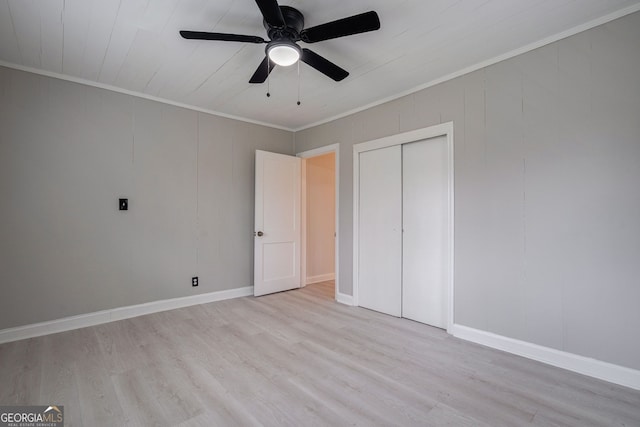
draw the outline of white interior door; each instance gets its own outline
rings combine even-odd
[[[358,305],[398,317],[401,315],[402,269],[402,235],[401,231],[402,211],[401,146],[385,148],[359,153],[359,222],[358,237],[359,243],[358,260],[359,284]]]
[[[301,158],[256,150],[255,216],[254,259],[254,295],[257,296],[300,287],[300,247],[301,239],[300,224]]]
[[[447,144],[446,137],[442,136],[402,145],[403,178],[402,189],[403,209],[402,316],[417,321],[441,328],[446,328],[447,272],[446,256],[447,252],[448,214],[448,195]]]

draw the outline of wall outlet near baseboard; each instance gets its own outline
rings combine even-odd
[[[192,277],[192,287],[197,287],[198,285],[198,277],[196,276],[197,277]]]

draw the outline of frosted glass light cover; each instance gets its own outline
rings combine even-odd
[[[294,64],[300,59],[300,52],[293,47],[286,45],[277,45],[270,48],[268,52],[269,58],[276,64],[282,66],[289,66]]]

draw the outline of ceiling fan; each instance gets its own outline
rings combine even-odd
[[[341,81],[350,73],[321,56],[306,48],[300,48],[296,42],[312,43],[380,29],[379,17],[375,11],[371,11],[330,22],[309,28],[304,28],[304,17],[302,13],[293,7],[278,5],[277,0],[255,0],[263,16],[263,24],[267,32],[269,40],[256,36],[209,32],[191,31],[180,31],[180,35],[187,39],[229,41],[260,44],[266,43],[265,57],[251,78],[249,83],[263,83],[276,65],[285,66],[293,65],[300,60],[336,81]]]

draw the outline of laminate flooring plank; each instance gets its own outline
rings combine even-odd
[[[27,405],[39,401],[42,376],[42,359],[44,355],[44,339],[33,338],[11,343],[0,345],[0,405]]]
[[[196,415],[203,411],[197,399],[191,384],[187,380],[183,373],[172,364],[155,363],[149,365],[145,368],[137,369],[131,378],[137,380],[146,386],[146,391],[154,401],[160,407],[163,418],[170,425],[174,425],[196,416]],[[120,391],[126,394],[124,389]]]
[[[259,328],[263,332],[267,332],[276,335],[289,342],[296,342],[300,340],[301,336],[297,329],[290,326],[296,321],[279,310],[275,310],[267,304],[256,299],[248,299],[245,307],[239,311],[244,312],[246,318],[252,319],[253,324]]]
[[[429,412],[423,421],[425,426],[442,427],[493,427],[489,424],[486,424],[466,416],[461,412],[440,403]]]
[[[173,370],[179,370],[193,391],[194,398],[203,411],[179,425],[201,425],[207,421],[214,423],[207,425],[254,426],[260,426],[260,422],[249,414],[244,408],[243,401],[235,399],[223,384],[225,377],[217,378],[198,361],[191,360],[188,356],[174,365]]]
[[[347,404],[357,403],[356,406],[366,406],[380,417],[387,413],[396,413],[398,417],[406,423],[412,424],[417,421],[435,406],[436,401],[428,396],[420,393],[396,381],[385,374],[384,370],[379,370],[368,365],[364,366],[356,359],[313,342],[303,342],[298,347],[306,348],[308,354],[317,355],[314,364],[324,372],[331,372],[330,381],[335,384],[335,390],[347,390],[351,393],[343,394]]]
[[[350,402],[350,399],[344,399],[340,394],[336,394],[334,389],[324,386],[328,382],[324,380],[309,381],[307,378],[297,377],[287,379],[296,388],[297,392],[307,396],[314,401],[319,402],[340,417],[340,423],[336,425],[365,426],[371,426],[375,425],[376,417],[369,412],[363,410]]]
[[[95,328],[85,328],[78,331],[78,338],[82,343],[78,350],[80,354],[76,355],[76,362],[72,367],[78,391],[78,395],[80,415],[84,425],[93,424],[102,425],[123,425],[125,420],[124,414],[118,402],[109,371],[99,344],[99,340]]]
[[[228,315],[221,305],[216,303],[208,303],[196,306],[202,309],[198,312],[199,314],[198,319],[206,319],[207,323],[207,326],[213,327],[218,326],[224,326],[230,322]]]
[[[280,396],[277,403],[282,408],[288,412],[293,418],[294,423],[312,426],[335,426],[342,425],[345,421],[343,413],[326,404],[323,400],[314,398],[305,393],[301,393],[300,389],[294,381],[290,380],[294,377],[274,376],[269,380],[273,388],[279,392],[273,396]]]
[[[169,425],[164,416],[163,410],[159,402],[156,401],[155,394],[151,388],[148,377],[148,373],[142,368],[116,374],[111,376],[119,404],[123,409],[125,415],[125,419],[123,425],[130,426],[144,426],[151,425],[162,426]]]
[[[231,402],[240,402],[243,409],[250,419],[259,419],[260,423],[264,423],[263,416],[270,424],[278,424],[293,425],[296,421],[287,413],[286,405],[277,404],[278,395],[268,378],[269,365],[259,367],[251,359],[242,345],[239,341],[241,336],[247,331],[243,328],[234,329],[231,324],[207,330],[208,335],[202,338],[199,344],[206,351],[193,354],[186,348],[184,360],[187,365],[194,365],[199,369],[204,369],[220,386],[218,391],[224,390],[224,396]],[[251,347],[251,352],[259,354],[259,349]],[[247,337],[253,336],[253,332],[249,331]]]
[[[231,361],[225,360],[226,364],[224,371],[217,371],[212,374],[222,385],[230,397],[241,403],[244,410],[251,417],[258,420],[262,425],[283,425],[292,426],[301,421],[294,418],[287,403],[280,392],[273,386],[262,372],[258,371],[252,366],[240,360]]]
[[[78,389],[77,364],[80,358],[83,357],[81,349],[83,348],[82,339],[86,333],[86,328],[35,338],[43,340],[42,369],[42,378],[40,390],[40,398],[27,404],[63,405],[65,410],[65,426],[83,426],[82,413]]]
[[[131,333],[132,328],[132,324],[128,318],[125,320],[99,325],[94,327],[106,368],[110,374],[114,374],[123,373],[136,368],[145,366],[147,363],[140,348],[141,345]]]
[[[323,379],[313,382],[305,382],[290,380],[297,383],[299,390],[332,409],[336,413],[341,414],[344,420],[343,424],[369,426],[400,426],[406,424],[406,420],[404,420],[397,414],[387,409],[389,408],[379,406],[361,390],[342,387],[338,390],[339,384],[332,379]]]
[[[230,415],[226,412],[220,412],[215,410],[211,410],[202,413],[179,424],[176,424],[176,427],[201,427],[224,426],[262,426],[262,424],[256,422],[255,424],[249,423],[245,420],[240,420]]]

